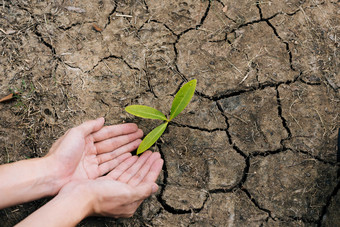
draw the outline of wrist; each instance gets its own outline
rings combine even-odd
[[[72,182],[70,187],[67,192],[64,192],[64,188],[62,188],[60,192],[56,197],[56,199],[63,201],[67,201],[68,207],[71,204],[72,209],[69,210],[76,210],[77,212],[73,214],[74,218],[78,221],[80,221],[85,218],[89,216],[93,213],[93,197],[90,192],[90,191],[86,185],[86,183],[78,182]],[[65,187],[69,187],[67,184]]]
[[[60,181],[60,177],[58,175],[58,170],[55,165],[54,166],[53,160],[48,157],[44,157],[40,158],[40,165],[39,165],[41,170],[40,171],[44,173],[44,184],[46,185],[47,191],[48,196],[53,196],[57,194],[62,186]]]
[[[83,219],[87,217],[92,215],[94,212],[94,208],[93,210],[95,199],[95,197],[89,186],[90,183],[94,181],[90,180],[85,180],[83,185],[81,182],[77,188],[73,191],[75,200],[79,202],[79,207],[81,211],[81,218]]]
[[[77,219],[81,220],[93,214],[94,212],[94,194],[91,190],[91,184],[92,180],[81,180],[79,181],[74,181],[67,184],[61,189],[59,193],[55,198],[59,200],[68,201],[67,204],[73,204],[74,208],[72,209],[76,209],[80,212],[77,215]]]
[[[92,211],[92,200],[89,191],[86,187],[86,182],[73,182],[66,185],[60,190],[59,194],[42,207],[40,208],[17,225],[19,226],[38,226],[36,227],[45,226],[52,226],[50,227],[59,226],[75,226],[83,219],[90,215]]]
[[[64,172],[62,168],[55,160],[53,156],[46,156],[41,158],[40,158],[42,163],[41,167],[46,174],[45,179],[46,186],[47,184],[49,188],[49,196],[53,196],[57,194],[63,186],[69,182],[68,178],[62,175],[63,171]]]

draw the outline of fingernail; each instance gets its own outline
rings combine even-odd
[[[158,185],[157,184],[153,184],[152,189],[152,193],[156,193],[158,190]]]

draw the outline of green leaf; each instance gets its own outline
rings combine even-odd
[[[152,130],[143,140],[139,146],[137,150],[137,155],[138,155],[142,153],[152,146],[159,138],[162,135],[166,128],[168,124],[168,122],[165,122]]]
[[[174,99],[172,104],[170,117],[169,121],[170,121],[177,116],[180,112],[184,110],[185,108],[189,103],[195,91],[197,81],[198,80],[194,79],[183,85],[182,87],[177,93]]]
[[[125,108],[125,110],[129,113],[139,117],[151,119],[167,120],[166,116],[161,112],[154,108],[143,105],[130,105]]]

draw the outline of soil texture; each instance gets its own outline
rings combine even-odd
[[[99,0],[64,0],[46,1],[2,0],[0,6],[0,98],[17,91],[14,99],[0,103],[0,163],[2,164],[45,155],[54,141],[70,128],[86,120],[104,116],[108,125],[134,121],[148,134],[159,122],[137,118],[123,111],[127,105],[136,104],[149,105],[168,114],[174,96],[183,83],[195,78],[198,82],[196,92],[190,104],[169,126],[165,133],[151,150],[160,152],[165,162],[159,182],[160,191],[145,201],[131,219],[89,218],[82,221],[78,226],[340,226],[340,172],[337,160],[337,138],[340,125],[340,60],[340,2],[336,0],[267,0]],[[0,225],[5,227],[14,225],[47,202],[48,198],[0,210]]]

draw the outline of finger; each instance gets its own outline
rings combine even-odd
[[[128,123],[126,124],[122,124],[109,126],[105,126],[100,130],[92,134],[94,141],[97,142],[105,140],[110,138],[119,136],[124,135],[130,134],[137,131],[138,130],[138,126],[136,124],[132,123]]]
[[[110,177],[110,179],[115,180],[117,180],[122,174],[123,173],[128,169],[138,160],[138,156],[133,156],[127,159],[123,162],[121,163],[114,169],[108,174],[107,173],[107,177]]]
[[[90,135],[89,134],[97,131],[103,127],[105,119],[102,117],[95,120],[93,120],[87,121],[76,127],[76,129],[81,130],[79,131],[83,133],[84,136]]]
[[[131,157],[131,153],[126,153],[114,159],[107,162],[105,162],[99,165],[98,170],[99,168],[99,176],[101,176],[109,172],[121,163],[123,162],[130,157]]]
[[[142,181],[141,183],[147,183],[156,182],[157,179],[162,169],[164,161],[162,159],[158,159],[160,160],[155,161],[151,167],[149,171]]]
[[[159,187],[155,182],[153,185],[152,183],[151,189],[151,193],[150,195],[146,195],[146,197],[144,197],[141,199],[137,200],[131,204],[133,208],[137,209],[145,199],[153,194],[154,194],[158,191]]]
[[[124,145],[141,138],[143,135],[143,131],[140,129],[139,128],[136,132],[125,135],[118,136],[113,138],[111,138],[95,143],[96,151],[97,149],[97,154],[100,154],[110,152]]]
[[[151,156],[152,152],[150,151],[146,151],[138,158],[137,162],[123,173],[118,179],[118,181],[125,183],[127,183],[140,169],[148,159]]]
[[[97,156],[98,163],[101,164],[108,161],[112,160],[121,155],[125,153],[131,152],[138,148],[142,140],[141,139],[137,139],[137,140],[122,146],[115,150],[107,153],[105,153],[98,155]]]
[[[153,165],[153,163],[159,160],[161,160],[161,157],[159,153],[158,152],[154,152],[147,160],[144,164],[138,171],[127,183],[131,186],[137,186],[146,176],[149,172],[151,168]]]

